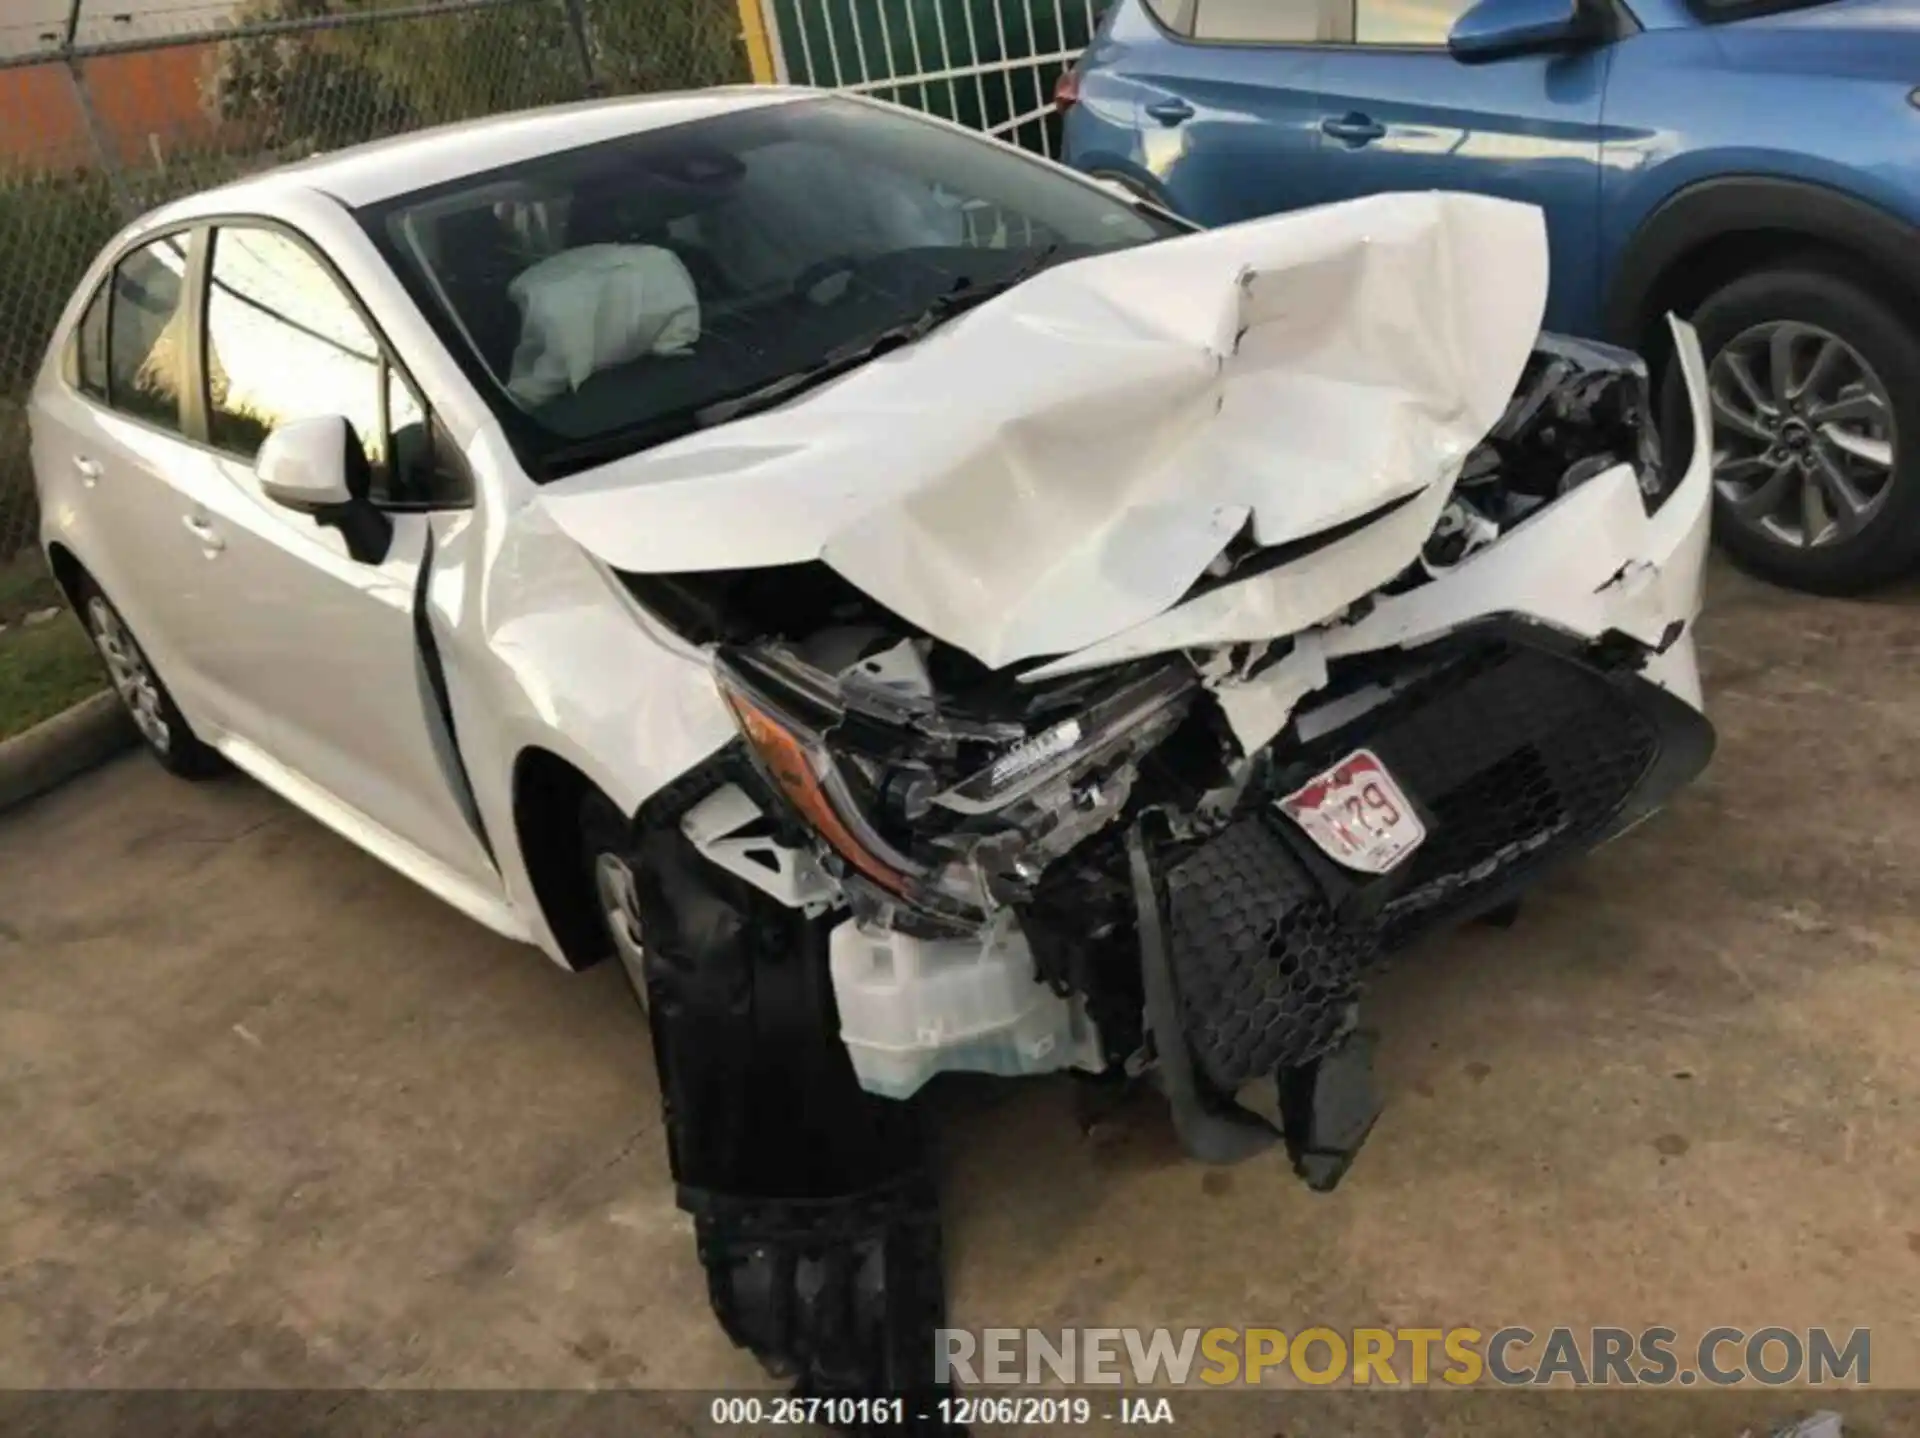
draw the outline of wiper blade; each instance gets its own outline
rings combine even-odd
[[[683,410],[655,418],[641,424],[550,449],[538,457],[537,463],[545,479],[552,480],[653,447],[701,428],[693,412]]]
[[[1010,270],[992,279],[960,285],[948,293],[937,297],[910,324],[924,324],[928,327],[1009,290],[1040,272],[1061,252],[1062,244],[1056,241],[1040,246]]]
[[[834,350],[812,364],[780,376],[767,383],[710,402],[693,411],[694,428],[706,428],[775,406],[796,394],[815,387],[860,366],[884,351],[919,338],[911,322],[894,326]]]
[[[772,406],[864,363],[882,349],[908,341],[899,337],[904,325],[833,351],[813,364],[760,384],[718,397],[699,406],[673,411],[634,427],[607,433],[547,452],[541,464],[550,479],[610,461]]]
[[[1041,247],[1012,270],[989,281],[966,284],[935,298],[916,315],[831,351],[819,361],[744,393],[715,400],[695,411],[701,427],[719,424],[772,407],[853,369],[890,350],[916,342],[944,322],[1020,284],[1044,268],[1062,248],[1057,241]]]

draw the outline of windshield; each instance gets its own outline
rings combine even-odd
[[[624,454],[781,399],[862,361],[877,344],[911,342],[935,323],[1046,265],[1174,234],[1171,225],[1010,150],[908,114],[839,99],[820,98],[756,108],[549,155],[390,200],[359,213],[363,224],[493,405],[528,471],[541,479]]]

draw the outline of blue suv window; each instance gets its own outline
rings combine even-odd
[[[1470,6],[1473,0],[1357,0],[1355,11],[1355,41],[1363,45],[1408,46],[1443,46],[1455,22]]]
[[[1193,0],[1191,34],[1195,40],[1271,44],[1306,44],[1344,40],[1351,32],[1352,0]]]
[[[1147,8],[1161,25],[1178,35],[1190,35],[1192,31],[1197,0],[1143,0]]]

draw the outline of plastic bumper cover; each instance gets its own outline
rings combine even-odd
[[[1278,1069],[1312,1062],[1343,1033],[1363,969],[1379,955],[1444,922],[1460,920],[1506,903],[1556,862],[1586,851],[1653,811],[1706,764],[1714,742],[1711,727],[1695,708],[1640,674],[1603,664],[1611,656],[1539,626],[1492,621],[1405,656],[1417,678],[1359,718],[1286,752],[1229,828],[1172,859],[1165,880],[1172,966],[1187,1043],[1203,1076],[1223,1092]],[[1375,879],[1338,868],[1275,809],[1271,801],[1363,744],[1377,754],[1423,814],[1427,840],[1394,870]]]

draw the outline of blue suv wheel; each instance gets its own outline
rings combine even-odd
[[[1773,581],[1821,593],[1855,593],[1877,586],[1909,570],[1920,555],[1920,339],[1900,309],[1833,268],[1812,260],[1751,271],[1709,295],[1693,314],[1709,364],[1715,431],[1716,534],[1724,549],[1740,564]],[[1676,379],[1669,379],[1668,405],[1685,404]]]

